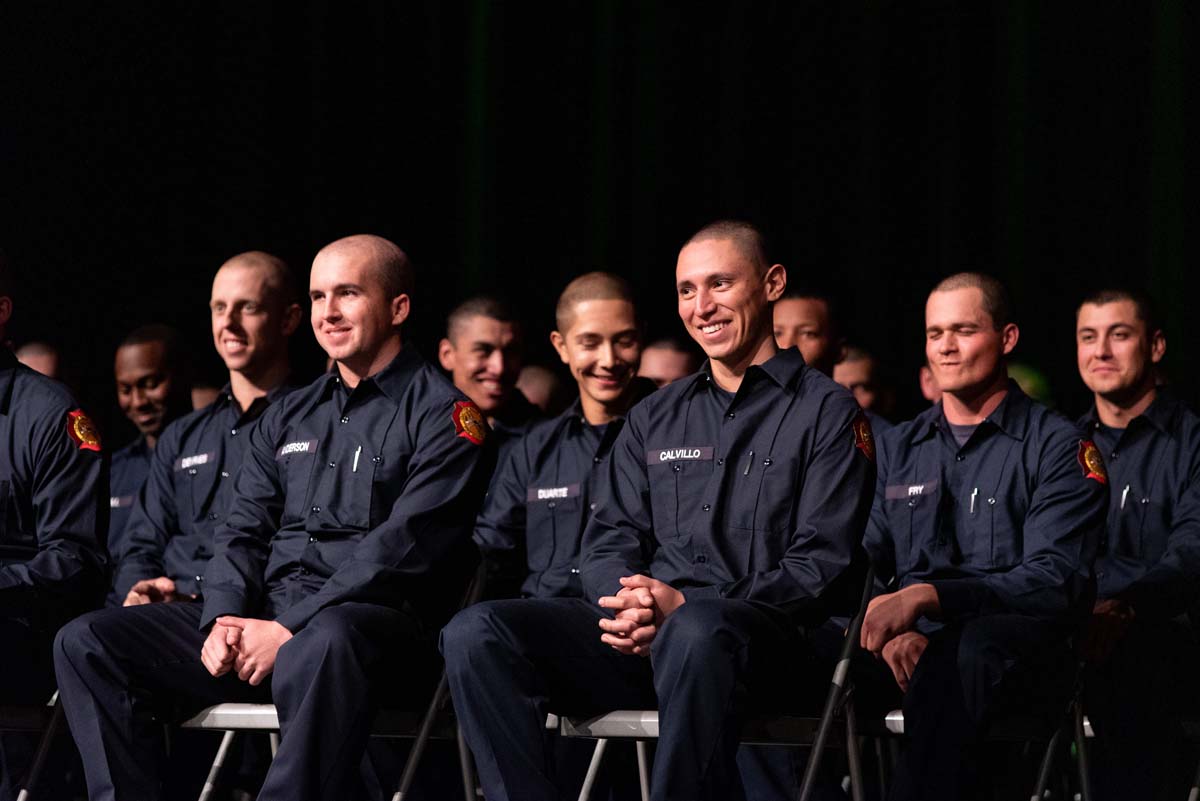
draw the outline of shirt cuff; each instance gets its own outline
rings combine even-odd
[[[200,630],[208,630],[217,617],[227,615],[245,617],[244,600],[239,594],[227,591],[215,590],[207,590],[204,596],[203,611],[199,626]]]
[[[316,596],[307,596],[309,597],[276,616],[275,621],[294,634],[304,627],[320,608],[317,604],[310,601]]]
[[[680,590],[686,601],[705,599],[718,599],[723,597],[719,584],[699,587],[689,587]]]

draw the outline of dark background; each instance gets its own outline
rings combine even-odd
[[[553,299],[571,276],[596,267],[617,271],[635,282],[653,334],[679,333],[671,286],[675,253],[694,228],[718,216],[746,216],[765,224],[793,278],[826,284],[840,294],[853,337],[881,354],[899,382],[903,413],[918,409],[914,372],[922,358],[922,300],[938,277],[964,269],[990,270],[1009,282],[1023,329],[1018,357],[1048,372],[1058,406],[1075,415],[1088,401],[1074,368],[1073,307],[1085,288],[1113,280],[1142,281],[1170,315],[1168,373],[1186,398],[1198,400],[1197,341],[1189,328],[1197,291],[1188,163],[1195,134],[1194,35],[1197,11],[1183,2],[1040,3],[731,2],[674,8],[647,2],[428,2],[4,3],[0,8],[0,243],[26,282],[10,333],[19,341],[46,338],[65,347],[85,401],[121,440],[111,396],[112,350],[129,328],[154,320],[176,324],[193,343],[197,362],[220,375],[209,337],[206,303],[212,274],[225,257],[253,247],[278,252],[303,273],[319,246],[347,233],[376,232],[405,246],[421,269],[412,336],[430,357],[446,310],[470,293],[498,289],[513,297],[528,322],[533,359],[548,361]],[[294,348],[305,378],[321,366],[310,332],[303,329]]]

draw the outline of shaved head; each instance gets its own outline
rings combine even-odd
[[[412,294],[415,281],[411,263],[404,251],[391,241],[379,236],[367,234],[347,236],[327,245],[319,251],[316,258],[333,255],[348,256],[367,256],[388,297],[395,297]]]
[[[233,268],[246,268],[261,271],[269,291],[273,297],[279,299],[284,306],[299,302],[300,293],[292,271],[282,259],[272,254],[261,251],[249,251],[234,256],[223,263],[220,269]]]
[[[773,265],[768,256],[768,249],[765,235],[758,227],[748,222],[737,220],[719,220],[706,225],[698,231],[686,242],[685,246],[702,241],[715,240],[727,240],[733,243],[736,248],[762,275]]]
[[[559,333],[567,333],[574,321],[576,306],[582,302],[596,300],[620,300],[625,301],[636,307],[631,287],[625,279],[610,273],[596,271],[578,277],[571,281],[560,295],[556,308],[556,326]]]

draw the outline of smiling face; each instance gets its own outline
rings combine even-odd
[[[317,340],[329,357],[348,368],[358,377],[367,377],[386,366],[400,350],[399,326],[409,315],[409,299],[407,295],[388,297],[380,271],[372,261],[374,254],[367,248],[343,247],[323,250],[314,261],[310,276],[311,323]]]
[[[1130,300],[1120,300],[1103,304],[1085,303],[1079,309],[1076,328],[1077,364],[1084,383],[1096,394],[1117,402],[1133,399],[1153,388],[1155,381],[1153,368],[1165,354],[1165,339],[1161,331],[1148,332],[1146,324],[1139,316],[1136,304]]]
[[[271,285],[268,270],[251,262],[231,261],[222,266],[214,279],[210,307],[214,347],[230,372],[239,372],[253,379],[287,357],[287,339],[296,326],[297,314],[295,306],[286,304],[280,292]]]
[[[641,353],[641,341],[633,305],[626,300],[610,299],[591,299],[575,304],[569,328],[564,332],[554,331],[550,339],[576,381],[585,407],[611,409],[620,404],[632,380],[636,376]]]
[[[807,364],[827,374],[831,372],[837,359],[835,344],[827,302],[818,298],[802,298],[791,297],[781,299],[775,303],[773,311],[773,333],[780,349],[797,347]]]
[[[689,243],[680,251],[676,271],[678,313],[688,332],[699,344],[709,358],[739,372],[752,363],[755,356],[772,337],[771,305],[782,293],[787,275],[781,265],[773,265],[763,273],[730,239],[706,239]]]
[[[439,359],[443,367],[450,372],[455,386],[472,400],[487,416],[496,413],[512,395],[521,367],[521,343],[514,323],[496,319],[483,315],[474,315],[455,324],[450,336],[442,340],[439,347]]]
[[[165,426],[172,387],[172,376],[167,365],[167,348],[163,342],[144,342],[121,346],[116,352],[114,373],[117,386],[118,404],[122,412],[137,428],[142,435],[156,438]]]
[[[926,303],[926,354],[933,377],[942,392],[970,395],[999,381],[1005,374],[1004,358],[1016,345],[1018,334],[1016,325],[1009,323],[997,331],[990,315],[985,309],[983,291],[975,287],[932,292]]]

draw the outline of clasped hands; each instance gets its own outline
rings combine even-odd
[[[601,635],[601,640],[621,653],[648,656],[651,644],[664,620],[686,601],[682,592],[659,580],[638,574],[620,579],[622,588],[616,595],[601,597],[599,603],[600,607],[616,611],[614,618],[601,618],[598,625],[605,633]]]
[[[936,615],[941,610],[936,589],[930,584],[915,584],[893,593],[878,596],[870,601],[863,623],[860,638],[860,645],[888,664],[900,689],[906,692],[917,664],[928,644],[928,638],[913,629],[920,617]]]
[[[215,678],[232,670],[236,671],[238,678],[256,687],[272,672],[279,648],[293,636],[289,630],[276,621],[228,616],[223,616],[216,619],[201,651],[201,662]]]

